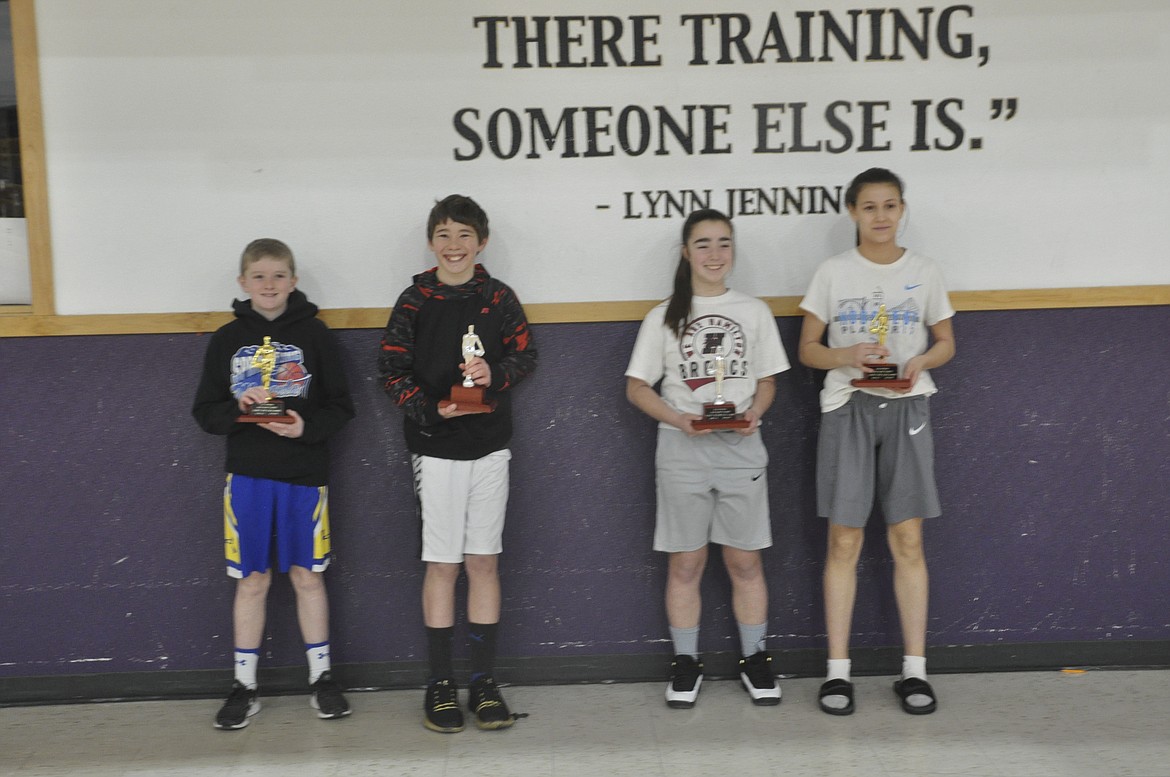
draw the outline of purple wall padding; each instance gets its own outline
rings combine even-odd
[[[932,593],[929,639],[934,645],[1170,638],[1170,349],[1165,345],[1170,309],[1148,308],[961,313],[955,322],[960,354],[935,376],[942,390],[931,402],[944,515],[926,526]],[[0,396],[4,399],[0,468],[5,559],[0,568],[0,677],[222,668],[228,662],[232,584],[222,571],[222,441],[198,430],[188,413],[207,338],[198,334],[0,339]],[[500,654],[515,657],[637,654],[669,651],[662,601],[665,559],[652,551],[654,423],[625,403],[623,374],[637,323],[536,325],[541,364],[534,377],[518,389],[510,510],[502,562],[504,607]],[[336,560],[327,577],[333,609],[334,659],[337,663],[413,661],[423,657],[416,516],[399,414],[382,395],[375,372],[377,330],[340,331],[359,416],[334,442],[331,502]],[[775,546],[765,553],[771,596],[772,648],[824,646],[819,580],[826,528],[814,512],[814,464],[819,376],[798,365],[780,378],[777,403],[766,419]],[[855,645],[892,645],[900,642],[881,527],[873,526],[860,568]],[[735,650],[726,578],[715,555],[705,583],[704,650]],[[277,581],[270,600],[270,665],[294,665],[304,661],[286,581]],[[793,362],[799,320],[785,317],[778,323]]]

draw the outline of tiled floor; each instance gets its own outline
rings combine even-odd
[[[219,732],[211,727],[217,701],[141,702],[0,709],[0,773],[6,777],[230,775],[234,777],[395,775],[657,777],[698,775],[920,777],[950,775],[1012,777],[1170,777],[1170,670],[944,675],[932,677],[941,705],[933,716],[911,717],[900,711],[888,677],[857,677],[857,714],[833,718],[816,710],[817,679],[784,680],[784,702],[777,708],[752,707],[735,681],[707,682],[695,710],[667,709],[662,698],[663,685],[637,684],[507,688],[504,692],[514,711],[530,714],[510,730],[442,735],[426,731],[420,724],[422,691],[392,691],[350,694],[355,714],[341,721],[319,721],[303,697],[263,698],[264,708],[242,732]]]

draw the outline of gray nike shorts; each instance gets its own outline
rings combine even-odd
[[[690,552],[714,543],[747,551],[764,549],[772,544],[767,481],[767,453],[758,431],[746,437],[733,432],[720,432],[689,438],[680,430],[659,428],[656,455],[656,481],[657,503],[653,549],[665,552]]]
[[[928,396],[890,399],[856,391],[845,405],[822,415],[817,458],[817,492],[818,514],[835,524],[859,528],[865,526],[873,508],[875,490],[886,524],[894,524],[912,518],[932,518],[941,514],[933,466],[933,449]]]

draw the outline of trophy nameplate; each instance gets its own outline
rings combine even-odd
[[[250,406],[247,413],[237,417],[236,421],[248,423],[294,423],[296,419],[286,412],[284,402],[271,396],[270,391],[271,376],[276,366],[276,351],[269,336],[265,336],[262,346],[258,346],[251,363],[259,370],[261,377],[261,385],[269,397],[266,401],[255,403]]]
[[[287,413],[283,401],[272,399],[264,402],[256,403],[250,407],[247,414],[239,416],[236,420],[240,422],[253,423],[294,423],[296,419]]]
[[[441,409],[453,404],[457,405],[457,411],[464,413],[489,413],[495,410],[497,404],[495,400],[484,399],[485,388],[474,384],[470,377],[465,377],[462,382],[452,386],[449,396],[437,403]],[[469,325],[467,333],[462,337],[461,350],[464,365],[468,364],[472,358],[483,355],[485,350],[479,337],[475,334],[473,325]]]
[[[864,362],[864,366],[872,371],[859,378],[851,380],[851,385],[860,388],[881,388],[893,390],[905,390],[911,388],[912,382],[907,378],[899,378],[899,368],[897,364],[888,361],[883,357],[877,357],[872,361]],[[878,336],[878,345],[884,346],[889,329],[889,317],[884,304],[881,304],[874,316],[868,331]]]

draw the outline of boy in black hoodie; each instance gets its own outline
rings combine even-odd
[[[451,195],[434,205],[427,224],[428,246],[437,259],[437,266],[414,277],[414,283],[399,296],[383,335],[379,365],[385,391],[404,412],[404,431],[414,470],[415,486],[422,514],[422,559],[426,564],[422,600],[430,669],[424,707],[424,726],[437,732],[452,733],[464,729],[452,667],[452,643],[455,614],[455,586],[462,567],[468,579],[467,607],[471,666],[468,705],[480,730],[510,727],[514,721],[492,677],[500,609],[498,564],[508,491],[509,443],[512,434],[511,389],[535,369],[537,355],[523,310],[514,292],[475,261],[488,242],[488,217],[468,196]],[[491,411],[444,401],[455,383],[482,388]]]
[[[315,317],[318,310],[296,287],[295,258],[286,244],[270,238],[250,242],[241,256],[239,283],[249,300],[233,302],[236,319],[217,330],[210,339],[192,413],[204,431],[227,436],[226,485],[224,493],[225,547],[229,575],[238,579],[233,611],[235,650],[235,678],[231,693],[215,718],[215,727],[225,730],[243,729],[260,707],[257,697],[257,666],[264,627],[274,541],[278,568],[289,575],[296,596],[298,619],[309,663],[310,702],[322,719],[338,719],[352,712],[331,673],[327,598],[322,574],[330,560],[326,441],[355,415],[338,349],[329,328]],[[287,406],[286,416],[272,421],[247,422],[250,409],[273,397]],[[262,378],[261,354],[268,359],[271,371],[266,382]]]

